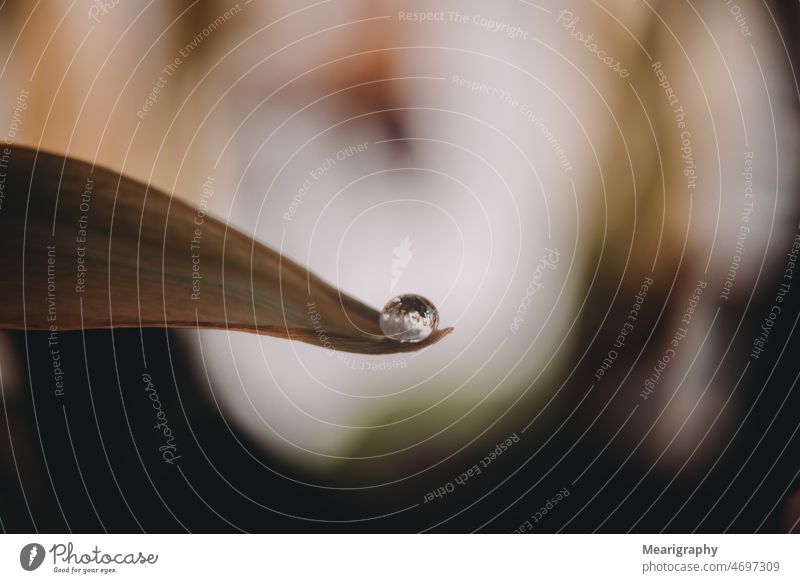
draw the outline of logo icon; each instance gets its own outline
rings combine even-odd
[[[399,245],[393,249],[393,256],[391,269],[390,292],[394,290],[402,275],[403,269],[407,267],[413,255],[411,249],[412,243],[409,236],[407,235],[401,239]]]
[[[23,547],[20,553],[20,563],[23,569],[27,571],[32,571],[41,566],[45,558],[45,550],[43,546],[37,543],[29,543]]]

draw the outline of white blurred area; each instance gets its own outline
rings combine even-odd
[[[465,24],[398,23],[398,3],[349,3],[350,10],[331,4],[281,22],[282,32],[264,46],[252,47],[225,70],[241,107],[254,113],[231,142],[235,176],[242,178],[232,206],[218,198],[216,212],[371,305],[381,306],[396,293],[421,293],[438,305],[443,325],[456,327],[453,335],[422,353],[382,357],[338,355],[298,343],[211,332],[201,334],[203,355],[219,400],[255,434],[310,464],[329,464],[359,445],[361,454],[382,455],[428,442],[476,406],[483,420],[460,433],[473,438],[515,400],[534,374],[569,354],[560,334],[574,318],[580,260],[576,255],[578,203],[544,136],[519,111],[524,102],[547,119],[548,126],[561,128],[558,139],[565,144],[578,140],[579,127],[558,104],[558,95],[572,92],[570,78],[539,80],[534,76],[552,56],[536,55],[527,44]],[[510,324],[545,247],[559,251],[559,264],[546,272],[518,334],[509,334]],[[500,22],[525,22],[533,34],[541,34],[529,6],[508,4],[488,10]],[[488,13],[486,3],[446,3],[438,7],[421,2],[401,5],[405,11],[455,10],[467,14]],[[410,243],[408,260],[392,289],[393,252],[406,238]],[[315,34],[335,21],[341,28],[284,50],[285,42]],[[392,134],[381,111],[398,108],[403,128]],[[351,104],[366,82],[377,95],[367,107]],[[263,15],[262,25],[297,6],[287,2]],[[364,77],[349,70],[368,67],[371,59],[379,59],[380,68]],[[307,179],[312,184],[299,203],[293,201]],[[501,100],[500,89],[521,103],[515,107]],[[460,80],[485,86],[476,92],[460,84]],[[385,35],[376,37],[365,32],[377,26]],[[346,82],[325,69],[343,70]],[[246,73],[254,66],[271,74]],[[261,104],[265,95],[277,90],[276,96]],[[260,62],[275,51],[272,62]],[[350,155],[359,143],[364,150]]]
[[[32,101],[16,141],[97,161],[199,204],[202,182],[215,178],[211,212],[303,264],[349,293],[378,308],[396,293],[420,293],[438,305],[442,325],[456,328],[444,341],[420,353],[383,357],[335,354],[309,345],[237,333],[187,331],[183,335],[225,416],[268,448],[303,466],[329,466],[352,454],[382,456],[427,443],[450,452],[504,418],[505,413],[524,393],[538,392],[544,402],[577,359],[575,329],[599,248],[629,262],[635,280],[653,257],[628,257],[631,201],[661,200],[661,185],[634,193],[631,176],[658,172],[659,160],[643,110],[657,126],[664,98],[659,89],[638,95],[555,22],[559,9],[553,2],[367,1],[294,2],[247,3],[189,53],[142,120],[137,114],[162,72],[198,32],[235,5],[209,1],[182,14],[189,5],[124,1],[94,22],[87,18],[90,2],[38,4],[18,40],[3,32],[3,51],[12,55],[4,71],[3,112],[26,87]],[[639,75],[650,75],[640,42],[656,51],[691,118],[701,187],[695,198],[688,238],[683,214],[665,217],[662,256],[677,258],[686,239],[685,262],[720,273],[727,271],[740,213],[738,180],[744,150],[758,151],[756,182],[758,218],[739,277],[755,277],[769,236],[785,241],[789,231],[779,220],[795,169],[775,166],[776,141],[772,119],[785,119],[790,82],[775,73],[781,44],[769,40],[766,17],[755,2],[744,2],[771,94],[766,94],[748,46],[722,6],[704,4],[697,9],[706,24],[662,1],[656,13],[643,4],[615,1],[574,3],[580,31],[593,32],[604,49]],[[677,194],[683,177],[669,118],[659,129],[668,198]],[[398,17],[400,12],[460,12],[468,21],[409,22]],[[539,281],[515,334],[510,328],[534,277]],[[477,16],[519,28],[522,39],[488,29]],[[406,258],[392,287],[394,250],[403,244]],[[710,371],[699,365],[691,369],[701,392]],[[558,262],[535,273],[549,249],[558,251]],[[14,30],[20,30],[31,9],[19,4]],[[658,229],[663,207],[652,204],[653,225]],[[713,363],[723,346],[702,353]]]

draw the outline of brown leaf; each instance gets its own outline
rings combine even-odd
[[[65,157],[16,146],[0,145],[0,262],[0,329],[45,330],[139,327],[210,328],[249,332],[303,341],[343,351],[376,354],[418,350],[440,340],[450,329],[436,331],[425,341],[413,344],[396,342],[383,336],[378,325],[379,312],[337,289],[304,268],[240,232],[173,197],[110,170]]]

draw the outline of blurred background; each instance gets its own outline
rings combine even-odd
[[[7,141],[88,160],[134,177],[201,207],[307,267],[341,289],[378,308],[397,293],[419,293],[433,300],[453,335],[421,352],[388,356],[344,355],[287,340],[216,331],[115,330],[60,333],[66,396],[54,400],[46,333],[1,333],[0,522],[6,532],[448,531],[549,532],[784,532],[798,529],[800,460],[797,325],[800,278],[794,274],[798,231],[798,4],[785,2],[583,2],[364,0],[197,2],[97,1],[4,2],[0,5],[0,135]],[[165,464],[142,380],[143,356],[174,436],[176,462]]]

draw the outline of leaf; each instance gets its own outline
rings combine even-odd
[[[436,331],[425,341],[413,344],[397,342],[382,335],[378,322],[379,312],[327,283],[302,266],[176,198],[109,170],[76,160],[17,146],[0,145],[0,262],[0,329],[47,330],[141,327],[186,328],[195,327],[249,332],[302,341],[342,351],[377,354],[418,350],[440,340],[450,329]]]

